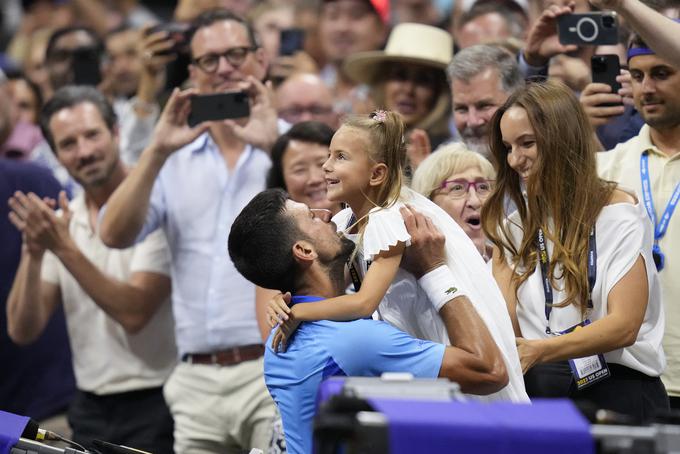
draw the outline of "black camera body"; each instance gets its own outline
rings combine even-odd
[[[618,26],[616,13],[610,11],[581,14],[570,14],[557,17],[558,29],[559,42],[564,45],[612,45],[618,43]]]
[[[189,54],[189,36],[191,31],[191,27],[189,24],[180,22],[168,22],[156,25],[148,29],[146,33],[149,35],[161,31],[165,31],[174,42],[174,44],[170,49],[157,53],[161,55],[178,54]]]

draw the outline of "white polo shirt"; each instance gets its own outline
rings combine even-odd
[[[124,392],[162,386],[174,367],[177,357],[174,336],[174,324],[169,300],[161,305],[145,327],[136,334],[128,334],[122,326],[110,317],[88,296],[75,279],[55,255],[48,251],[45,255],[42,267],[42,280],[59,286],[67,323],[77,384],[79,389],[100,395]],[[72,237],[84,255],[106,274],[115,279],[126,281],[136,272],[150,272],[169,275],[169,254],[165,238],[161,230],[149,235],[146,240],[133,247],[121,250],[108,248],[101,241],[97,232],[93,231],[88,220],[88,214],[84,195],[80,194],[68,205],[73,214],[69,229]]]

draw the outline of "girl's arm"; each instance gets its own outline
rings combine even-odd
[[[605,317],[571,333],[546,339],[536,340],[517,339],[523,371],[527,370],[537,363],[564,360],[604,353],[632,345],[636,340],[645,315],[648,301],[648,283],[644,260],[640,255],[633,266],[613,288],[609,293],[607,298],[608,312]]]
[[[394,279],[400,264],[405,245],[401,242],[387,250],[380,253],[373,262],[364,278],[359,292],[332,298],[312,304],[298,304],[292,307],[293,318],[298,321],[310,321],[323,320],[346,321],[371,316],[378,307],[380,302]]]

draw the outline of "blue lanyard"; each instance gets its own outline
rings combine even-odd
[[[680,181],[676,186],[666,207],[659,223],[656,222],[656,215],[652,198],[648,162],[648,151],[644,151],[641,155],[640,162],[640,172],[641,178],[643,199],[647,213],[654,226],[654,241],[653,252],[658,272],[663,268],[664,256],[658,244],[658,240],[664,236],[667,230],[670,219],[677,205],[680,198]]]
[[[545,300],[546,334],[551,334],[549,323],[550,317],[553,307],[553,292],[549,274],[550,258],[549,260],[545,237],[543,231],[539,227],[537,238],[537,243],[539,251],[539,261],[541,270],[543,287]],[[594,225],[589,236],[588,247],[588,278],[589,286],[588,307],[593,308],[592,297],[592,292],[594,288],[597,275],[597,261],[596,238],[595,227]]]

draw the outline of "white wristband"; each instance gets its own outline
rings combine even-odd
[[[444,305],[454,298],[465,295],[464,291],[457,285],[451,272],[447,265],[442,265],[437,268],[429,272],[420,278],[418,282],[421,287],[426,293],[430,301],[433,305],[438,313]]]

